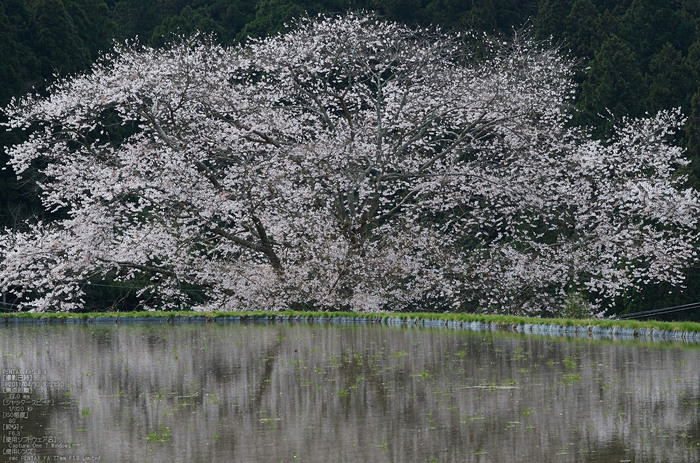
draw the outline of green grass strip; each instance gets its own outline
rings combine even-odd
[[[0,321],[5,318],[87,319],[100,317],[113,318],[142,317],[204,317],[208,318],[231,317],[239,317],[252,318],[281,316],[296,317],[331,318],[338,317],[363,318],[377,320],[387,318],[392,318],[418,320],[426,319],[471,322],[493,323],[507,325],[537,324],[567,326],[598,326],[606,328],[619,327],[637,329],[657,329],[671,331],[694,332],[700,332],[700,323],[598,319],[552,319],[521,317],[504,315],[470,314],[464,313],[377,313],[290,311],[278,312],[256,311],[222,312],[224,311],[210,312],[174,311],[170,312],[110,312],[88,313],[28,313],[20,312],[4,313],[0,315]]]

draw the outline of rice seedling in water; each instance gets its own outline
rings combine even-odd
[[[161,433],[155,432],[149,433],[147,437],[147,443],[163,443],[171,440],[171,432],[170,428],[166,427],[165,425],[160,426]]]
[[[575,383],[580,383],[580,374],[566,374],[563,376],[563,380],[561,384],[569,386],[574,384]]]

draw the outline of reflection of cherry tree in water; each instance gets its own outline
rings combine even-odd
[[[178,326],[110,325],[13,327],[11,336],[0,337],[3,367],[49,371],[46,378],[66,385],[50,391],[57,405],[40,409],[35,419],[43,428],[32,428],[33,436],[49,425],[58,442],[78,444],[57,454],[102,455],[102,461],[141,461],[146,454],[151,461],[286,461],[293,452],[305,461],[375,461],[485,461],[610,461],[681,462],[698,461],[697,404],[700,392],[697,376],[700,359],[690,346],[656,345],[525,337],[426,329],[395,329],[375,326],[243,325],[182,324]],[[48,341],[52,353],[35,352]]]
[[[518,36],[506,43],[486,40],[484,59],[475,59],[463,38],[353,16],[300,22],[293,32],[227,49],[202,40],[186,41],[165,51],[123,46],[94,66],[91,74],[57,84],[46,99],[26,99],[7,109],[11,129],[33,129],[30,140],[11,149],[12,164],[19,173],[34,163],[41,172],[45,206],[69,211],[67,219],[33,224],[30,232],[6,234],[2,239],[2,287],[16,291],[35,310],[80,308],[83,284],[104,277],[120,280],[141,279],[139,296],[158,308],[237,309],[308,307],[365,310],[443,307],[530,313],[556,310],[577,291],[609,297],[652,281],[680,282],[682,266],[692,261],[698,195],[681,187],[673,166],[684,164],[681,151],[666,142],[681,120],[675,111],[647,119],[623,121],[612,141],[593,142],[582,129],[568,128],[572,67],[558,53]],[[140,130],[118,143],[110,137],[115,116],[122,123],[136,122]],[[205,292],[205,299],[190,299],[190,287]]]

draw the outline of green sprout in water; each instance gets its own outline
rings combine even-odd
[[[524,352],[522,347],[517,347],[519,348],[516,348],[514,353],[513,360],[518,361],[518,360],[522,360],[526,358],[526,354]]]
[[[171,432],[170,428],[166,427],[165,425],[161,425],[160,428],[161,432],[159,433],[157,432],[149,433],[147,437],[147,443],[163,443],[171,440]]]
[[[564,374],[562,384],[567,385],[569,386],[574,384],[575,383],[580,383],[580,374]]]
[[[276,430],[277,426],[276,422],[281,420],[279,419],[281,418],[263,417],[265,418],[260,418],[260,423],[267,426],[269,430]]]
[[[426,420],[428,424],[428,428],[429,430],[433,430],[437,429],[435,419],[433,415],[432,411],[425,414]]]
[[[563,360],[563,363],[566,369],[572,369],[577,367],[577,363],[572,359],[567,358]]]

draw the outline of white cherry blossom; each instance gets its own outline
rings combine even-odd
[[[27,97],[6,107],[8,130],[29,130],[29,140],[8,150],[19,176],[32,165],[39,174],[45,208],[67,211],[66,218],[30,224],[22,231],[7,231],[0,238],[0,290],[20,296],[24,308],[37,311],[78,309],[85,285],[101,278],[138,281],[145,308],[254,309],[318,308],[369,311],[392,309],[465,309],[524,314],[556,313],[570,291],[586,291],[596,303],[655,281],[682,282],[681,268],[696,260],[698,196],[675,169],[685,163],[683,152],[668,141],[683,119],[674,109],[643,120],[623,120],[613,140],[594,141],[583,128],[571,128],[572,64],[558,51],[517,35],[509,42],[485,40],[477,48],[469,38],[382,22],[370,17],[351,15],[300,21],[292,32],[227,48],[199,36],[162,50],[126,44],[106,55],[87,73],[55,84],[47,97]],[[205,297],[195,302],[187,288],[195,288]]]

